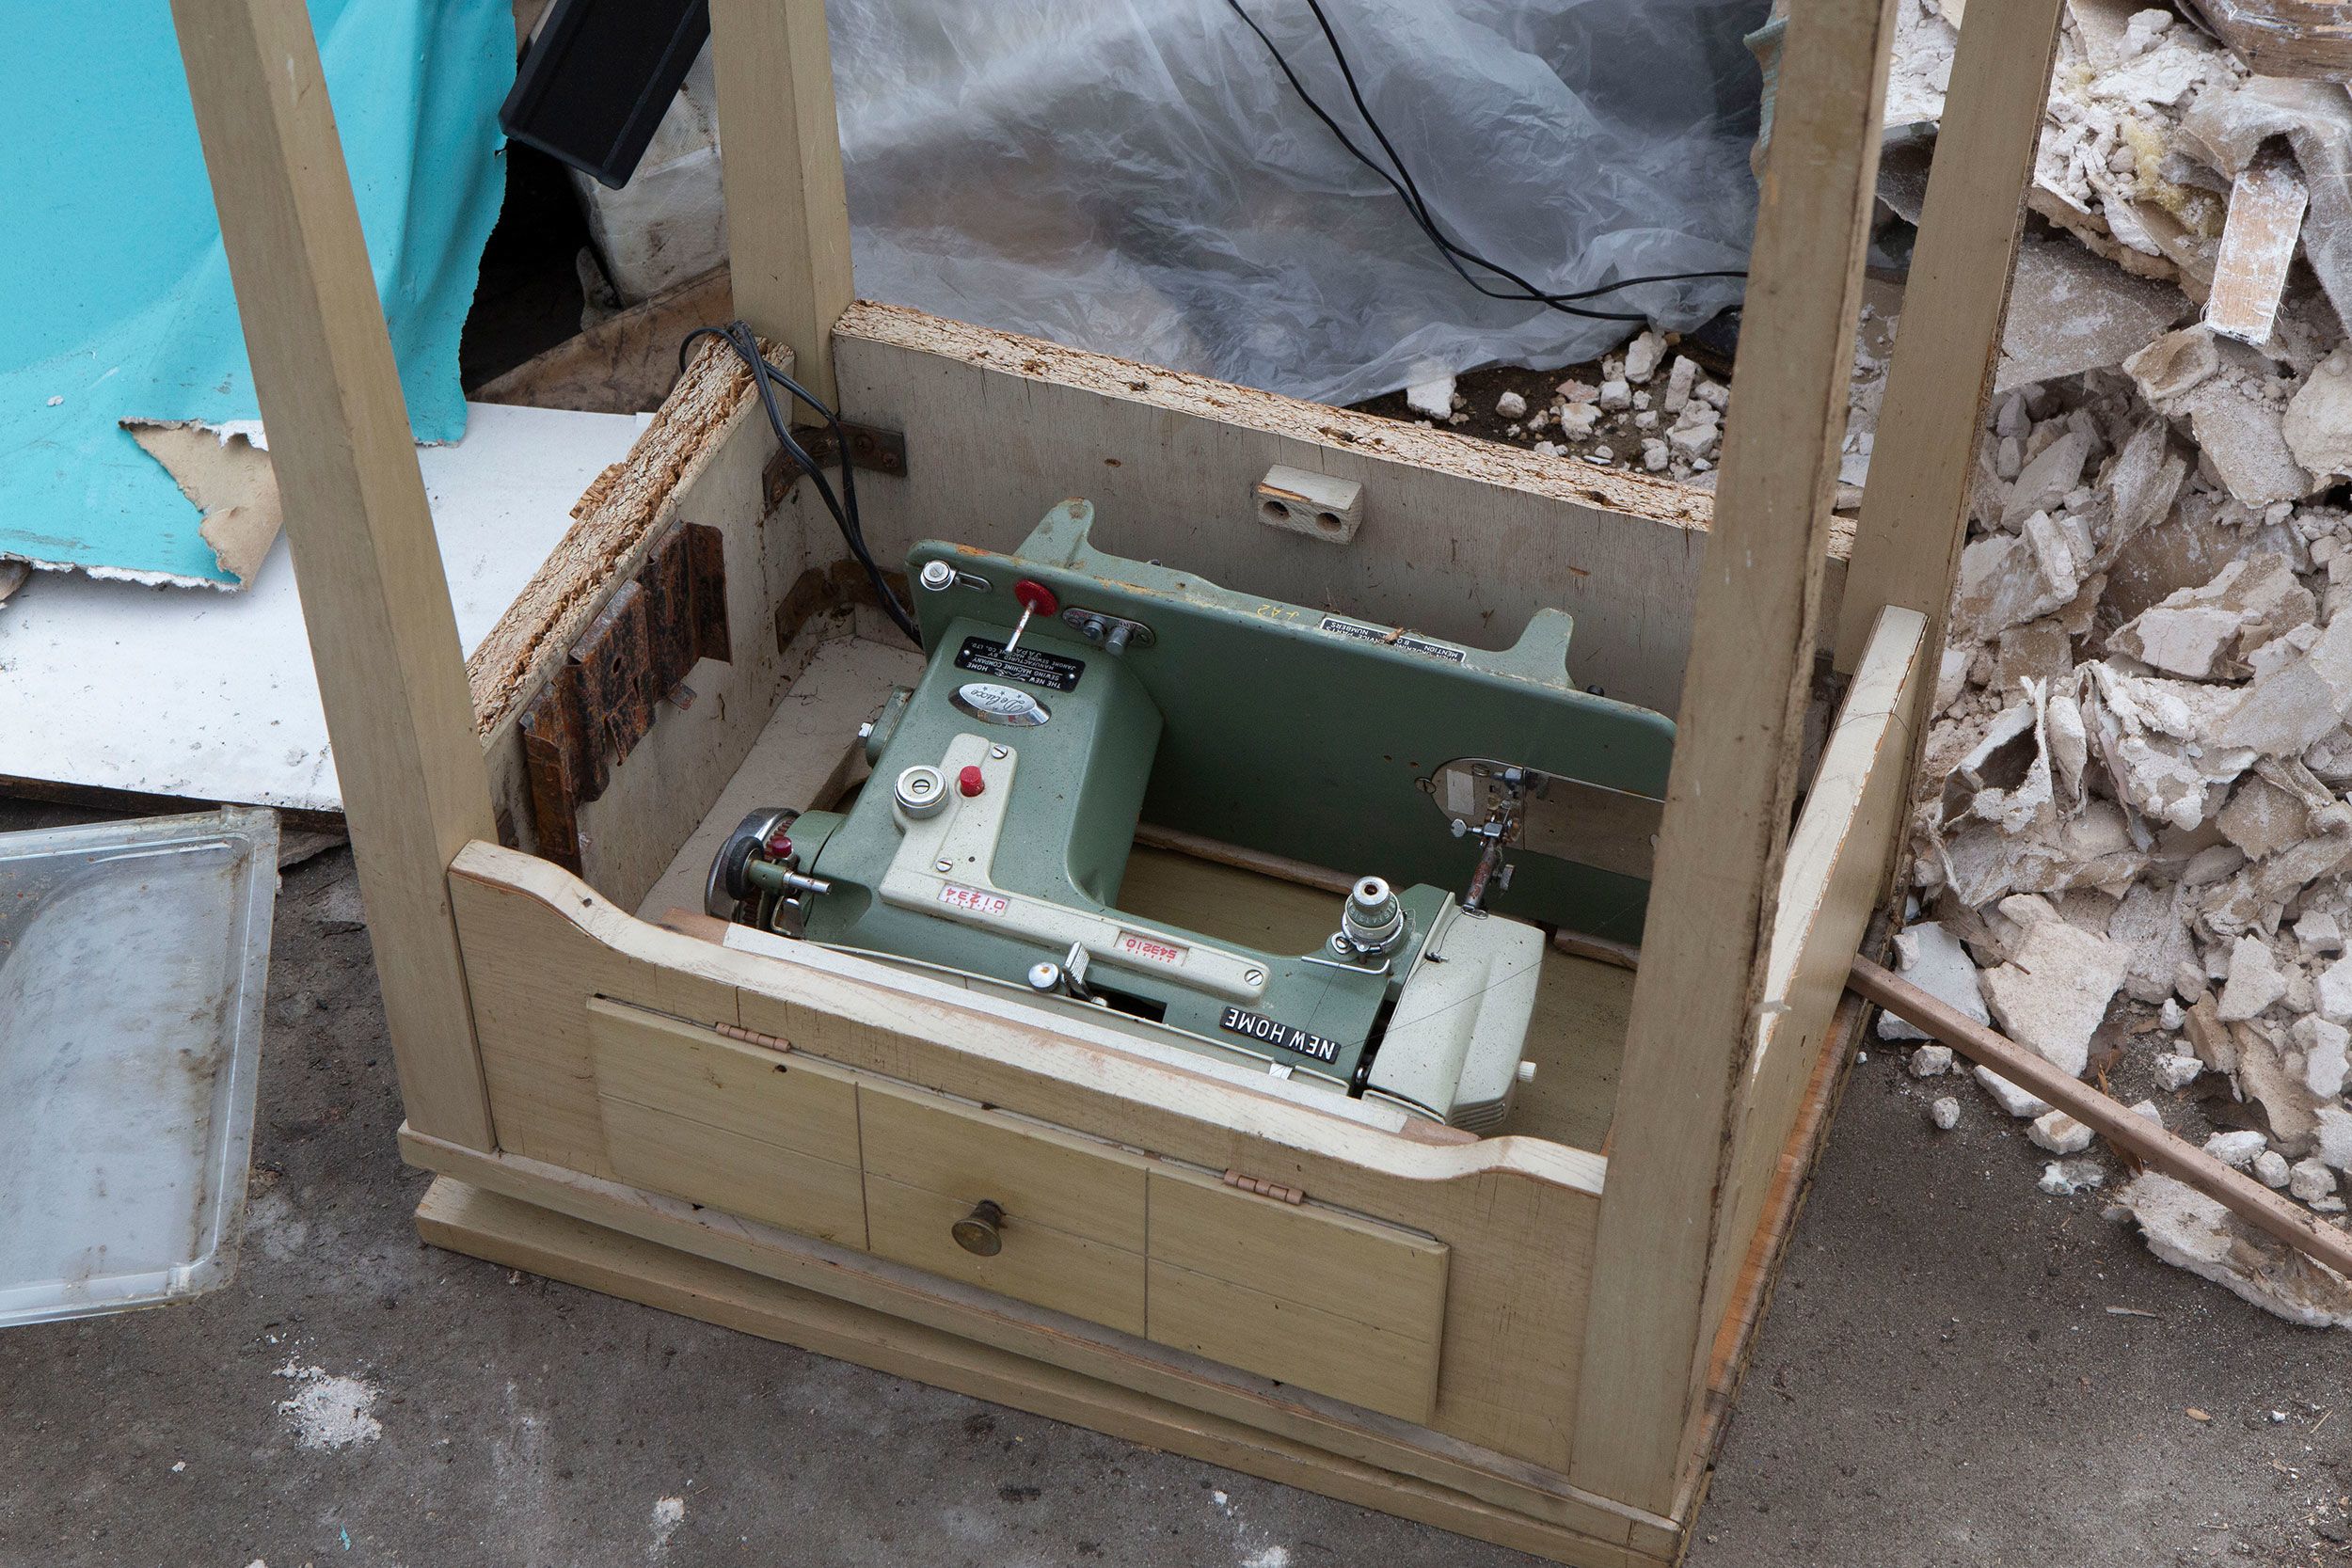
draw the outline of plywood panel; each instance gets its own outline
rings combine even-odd
[[[866,1169],[870,1174],[961,1199],[964,1211],[982,1198],[993,1200],[1017,1221],[1048,1226],[1129,1252],[1142,1252],[1146,1238],[1145,1163],[1121,1150],[1047,1127],[866,1080],[858,1087]]]
[[[620,1179],[653,1191],[830,1242],[863,1249],[867,1234],[864,1189],[857,1166],[818,1159],[776,1144],[619,1100],[605,1099],[602,1105],[610,1163]]]
[[[1185,1270],[1154,1259],[1150,1262],[1147,1338],[1163,1344],[1416,1423],[1427,1421],[1434,1406],[1438,1368],[1436,1344],[1302,1304],[1221,1277]]]
[[[857,1099],[853,1077],[832,1066],[772,1048],[733,1041],[704,1028],[606,1000],[591,999],[587,1005],[597,1094],[853,1167],[860,1165]]]

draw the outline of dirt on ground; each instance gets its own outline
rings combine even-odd
[[[278,905],[247,1237],[230,1286],[177,1308],[0,1332],[0,1563],[9,1568],[405,1564],[412,1568],[724,1564],[1055,1565],[1464,1568],[1534,1560],[1279,1485],[422,1246],[409,1218],[427,1180],[397,1159],[399,1109],[365,927],[344,849],[290,868]],[[2341,1562],[2352,1554],[2344,1500],[2352,1484],[2352,1337],[2292,1327],[2153,1259],[2086,1194],[2055,1199],[2034,1190],[2042,1154],[1974,1096],[1956,1132],[1932,1132],[1925,1107],[1939,1088],[1876,1048],[1853,1069],[1688,1558],[1696,1568],[1906,1564]],[[54,809],[0,809],[0,829],[58,820]]]

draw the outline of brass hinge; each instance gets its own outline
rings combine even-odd
[[[1222,1181],[1232,1187],[1293,1205],[1302,1204],[1307,1196],[1303,1189],[1280,1184],[1245,1174],[1237,1169],[1229,1168],[1222,1173]]]
[[[794,1048],[787,1038],[736,1024],[720,1022],[710,1025],[716,1032],[728,1038],[779,1052],[789,1052]]]

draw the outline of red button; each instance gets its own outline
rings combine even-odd
[[[978,766],[964,766],[959,774],[959,788],[961,795],[967,798],[976,797],[983,793],[985,785],[982,771]]]
[[[1036,580],[1024,578],[1016,582],[1012,593],[1016,602],[1031,613],[1050,616],[1057,612],[1058,605],[1057,598],[1050,589]]]

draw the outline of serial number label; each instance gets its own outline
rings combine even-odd
[[[1187,947],[1134,932],[1121,930],[1114,943],[1114,950],[1120,957],[1169,967],[1180,967],[1184,964],[1189,951]]]
[[[945,905],[985,916],[997,917],[1004,915],[1009,908],[1009,899],[1002,895],[947,882],[940,890],[938,901]]]
[[[1064,694],[1074,689],[1086,666],[1083,660],[1031,648],[1017,648],[1009,654],[1000,641],[975,636],[965,638],[953,661],[957,668],[998,679],[1014,681]]]
[[[1228,1006],[1222,1014],[1220,1024],[1223,1029],[1263,1043],[1296,1053],[1327,1064],[1334,1063],[1343,1047],[1340,1041],[1320,1036],[1239,1007]]]
[[[1405,632],[1350,621],[1327,614],[1322,618],[1319,628],[1325,632],[1359,641],[1392,646],[1458,663],[1465,660],[1466,655],[1463,649]]]

